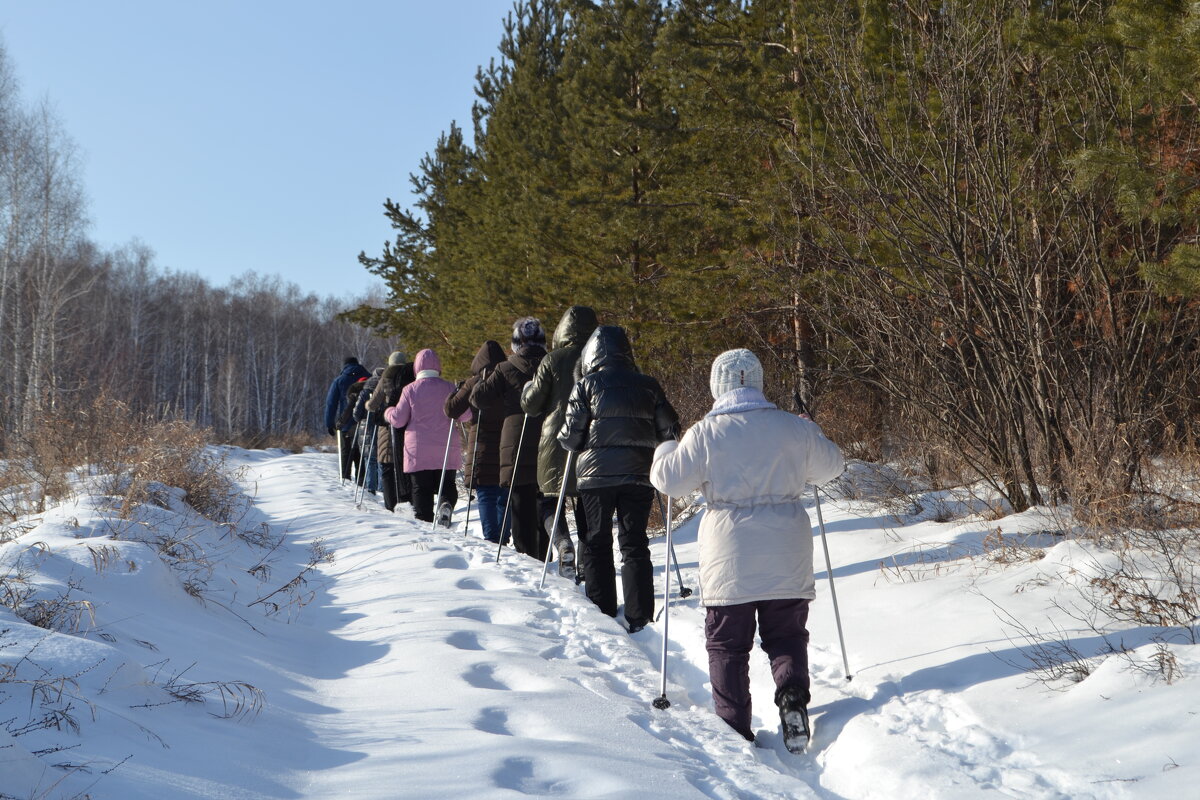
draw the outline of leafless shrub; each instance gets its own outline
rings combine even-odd
[[[188,681],[184,676],[195,664],[171,676],[158,685],[174,700],[168,702],[205,703],[213,696],[220,701],[222,708],[220,713],[209,712],[214,716],[224,719],[251,718],[259,714],[265,704],[265,694],[259,689],[244,681]],[[147,704],[135,707],[151,707],[156,704]]]
[[[1166,642],[1160,640],[1155,642],[1154,651],[1143,662],[1130,658],[1131,668],[1154,679],[1170,685],[1180,676],[1181,670],[1177,658]]]
[[[240,540],[253,547],[274,550],[283,542],[283,535],[273,532],[268,523],[264,522],[252,527],[244,527],[235,523],[226,523],[227,528]]]
[[[116,562],[120,557],[120,551],[115,547],[111,545],[97,545],[87,544],[86,547],[91,556],[94,570],[99,574],[104,572]]]
[[[1089,581],[1089,587],[1095,591],[1087,598],[1111,619],[1124,622],[1178,629],[1186,633],[1194,644],[1197,640],[1196,620],[1200,617],[1200,576],[1197,571],[1200,560],[1195,531],[1129,531],[1127,541],[1130,546],[1118,552],[1116,565],[1109,567],[1095,565],[1096,573]]]
[[[928,544],[915,544],[905,553],[897,553],[879,563],[879,569],[883,578],[890,583],[911,583],[934,579],[961,568],[967,563],[963,560],[973,554],[968,548],[962,545],[948,543],[932,547]]]
[[[1053,689],[1065,688],[1059,685],[1064,681],[1070,684],[1080,683],[1087,678],[1111,651],[1111,645],[1106,644],[1105,652],[1090,656],[1085,655],[1074,645],[1070,636],[1057,625],[1053,625],[1051,633],[1046,633],[1036,628],[1032,629],[1009,612],[994,603],[997,610],[997,615],[1006,626],[1016,632],[1016,640],[1009,638],[1023,659],[1024,663],[996,655],[1005,663],[1030,674],[1035,681]]]
[[[18,561],[17,565],[2,575],[0,575],[0,605],[11,610],[15,613],[22,608],[35,591],[29,580],[30,576],[29,570]]]
[[[29,597],[14,610],[16,614],[30,624],[40,628],[61,632],[77,633],[87,627],[95,627],[95,609],[90,600],[73,598],[72,593],[80,589],[79,584],[73,581],[68,583],[67,587],[62,593],[28,602]]]
[[[312,598],[312,593],[305,591],[308,576],[319,564],[332,563],[335,559],[333,552],[329,550],[322,539],[316,539],[310,544],[309,557],[306,564],[296,576],[270,593],[251,602],[249,606],[263,605],[271,616],[285,609],[304,607]]]
[[[8,460],[0,488],[22,486],[26,492],[22,502],[6,500],[10,515],[44,510],[48,499],[69,495],[74,471],[86,465],[93,473],[110,477],[104,488],[122,497],[122,513],[128,515],[139,503],[168,504],[162,486],[182,488],[187,503],[210,520],[225,522],[235,519],[241,507],[241,498],[224,458],[207,448],[212,433],[189,422],[159,420],[149,415],[136,413],[123,403],[100,394],[87,406],[46,410],[36,427],[8,443],[13,457]]]
[[[1007,565],[1037,561],[1045,557],[1044,551],[1039,548],[1029,546],[1025,541],[1025,537],[1010,535],[1006,537],[1000,527],[989,530],[982,543],[983,553],[985,557],[996,564]]]
[[[215,522],[228,522],[235,519],[241,507],[241,496],[226,466],[224,455],[213,455],[207,448],[209,432],[185,422],[157,422],[146,432],[129,470],[132,479],[126,496],[134,503],[154,500],[152,493],[155,484],[177,487],[185,492],[185,501],[200,514]]]

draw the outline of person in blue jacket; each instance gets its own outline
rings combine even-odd
[[[350,478],[350,463],[351,439],[353,435],[353,425],[349,432],[337,428],[337,421],[345,408],[347,391],[349,387],[364,378],[369,377],[370,373],[361,365],[356,357],[350,355],[344,359],[342,371],[332,382],[327,393],[325,408],[325,426],[329,435],[343,438],[339,448],[341,477],[344,481]]]

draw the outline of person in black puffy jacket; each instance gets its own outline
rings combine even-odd
[[[587,516],[587,532],[581,544],[587,596],[605,613],[615,617],[617,609],[612,543],[612,518],[616,511],[622,559],[622,582],[626,621],[632,634],[642,629],[654,616],[653,569],[650,557],[646,529],[655,491],[648,478],[656,445],[678,435],[679,419],[657,380],[637,370],[626,333],[618,326],[599,326],[586,343],[580,361],[583,378],[573,387],[558,440],[565,449],[576,452],[576,473],[579,494]]]

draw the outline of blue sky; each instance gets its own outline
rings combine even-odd
[[[381,205],[388,196],[406,203],[411,196],[408,177],[453,119],[469,131],[476,68],[495,56],[511,0],[351,0],[339,3],[304,0],[208,0],[178,3],[173,0],[37,1],[4,0],[0,5],[0,36],[29,103],[47,98],[81,153],[94,241],[108,248],[139,239],[155,251],[159,267],[201,274],[218,286],[247,271],[279,275],[308,291],[339,297],[359,293],[377,281],[356,262],[359,251],[377,254],[392,235]]]

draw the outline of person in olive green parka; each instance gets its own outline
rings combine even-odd
[[[551,350],[541,362],[532,381],[524,389],[521,399],[522,409],[532,416],[545,415],[538,450],[538,483],[544,498],[542,513],[546,531],[554,530],[554,515],[566,465],[567,453],[555,438],[564,420],[567,402],[576,381],[577,366],[584,345],[598,324],[596,313],[591,307],[575,305],[567,309],[556,328],[551,341]],[[575,553],[564,513],[559,520],[554,546],[558,550],[560,563],[564,570],[574,569]],[[571,498],[577,530],[581,538],[585,537],[587,528],[582,506],[579,501],[574,474],[566,476],[565,494]]]

